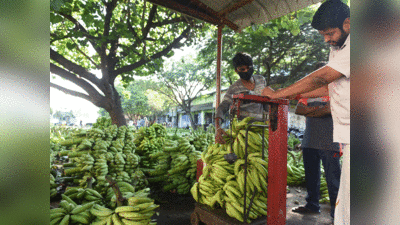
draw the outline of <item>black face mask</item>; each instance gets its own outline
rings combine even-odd
[[[239,75],[241,79],[245,80],[247,81],[251,79],[249,78],[251,78],[254,71],[253,67],[250,67],[248,71],[246,72],[238,72]]]

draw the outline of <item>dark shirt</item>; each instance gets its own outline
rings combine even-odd
[[[333,143],[333,123],[332,116],[327,116],[319,118],[313,117],[306,117],[306,127],[301,145],[301,148],[310,148],[324,150],[330,150],[339,151],[339,143]]]

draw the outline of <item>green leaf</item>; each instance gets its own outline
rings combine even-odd
[[[66,47],[70,50],[74,49],[76,46],[76,44],[74,43],[68,42],[67,44],[66,42]]]
[[[50,3],[51,10],[52,8],[55,11],[59,11],[62,6],[64,5],[64,1],[62,0],[51,0]]]
[[[62,21],[63,21],[63,17],[59,16],[60,15],[56,15],[52,13],[50,15],[50,22],[54,24],[58,23]]]

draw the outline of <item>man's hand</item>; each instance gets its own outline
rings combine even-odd
[[[264,96],[266,96],[272,99],[274,98],[275,91],[271,88],[269,87],[265,87],[262,91],[261,95]]]
[[[225,144],[225,139],[224,141],[223,136],[227,136],[226,132],[223,129],[219,128],[218,128],[216,132],[215,139],[215,141],[216,143]]]

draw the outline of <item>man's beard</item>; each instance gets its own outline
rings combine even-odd
[[[342,47],[342,46],[346,40],[348,35],[350,34],[346,34],[344,30],[343,29],[339,29],[341,30],[341,34],[338,41],[334,42],[334,41],[329,42],[330,45],[335,46]]]

